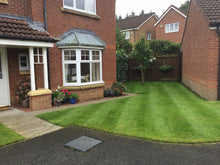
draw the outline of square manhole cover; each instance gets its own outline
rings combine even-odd
[[[73,148],[80,151],[85,152],[89,150],[102,142],[102,141],[92,138],[85,136],[81,136],[83,137],[80,137],[65,144],[66,148],[67,147]]]

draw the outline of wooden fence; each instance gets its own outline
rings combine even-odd
[[[149,67],[145,72],[145,80],[150,81],[180,81],[180,56],[178,55],[170,55],[168,56],[160,56],[156,57],[157,59],[154,63],[149,66]],[[128,80],[130,81],[139,80],[141,79],[141,75],[140,70],[136,69],[139,65],[136,61],[135,59],[129,59],[128,64],[129,67],[128,72]],[[159,69],[160,65],[161,67],[163,65],[169,65],[173,67],[174,68],[167,72],[161,72]]]

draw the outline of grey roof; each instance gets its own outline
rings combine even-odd
[[[89,30],[75,28],[71,28],[71,29],[63,34],[59,37],[60,39],[61,40],[56,43],[56,46],[60,47],[71,46],[85,46],[96,47],[100,47],[105,48],[105,44],[93,31]]]
[[[208,20],[210,24],[210,26],[216,26],[220,24],[220,0],[196,0],[196,2],[201,9],[202,9],[203,13],[206,17]]]

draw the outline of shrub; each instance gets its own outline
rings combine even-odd
[[[163,65],[159,67],[159,70],[162,72],[167,72],[171,70],[172,68],[173,70],[173,67],[169,65]]]
[[[117,81],[122,82],[126,82],[127,78],[128,64],[128,57],[124,51],[122,49],[121,51],[117,51],[116,56],[117,54],[116,58],[117,62]]]
[[[79,98],[77,94],[72,93],[72,94],[69,95],[69,99],[78,99]]]
[[[177,55],[181,53],[180,51],[181,49],[181,44],[179,43],[174,43],[170,41],[166,40],[151,40],[149,43],[150,49],[153,50],[155,56],[160,55],[166,55],[177,54]]]
[[[16,96],[17,94],[16,98],[20,101],[24,100],[28,101],[28,93],[31,89],[30,85],[30,81],[29,76],[26,80],[22,81],[21,80],[16,90]]]
[[[66,89],[63,90],[59,90],[62,91],[64,94],[64,100],[68,99],[70,97],[68,96],[72,94]]]
[[[113,88],[114,93],[114,97],[115,95],[116,97],[121,96],[123,91],[121,90],[123,89],[117,88]]]
[[[115,96],[114,91],[113,89],[106,89],[104,92],[104,97],[114,97]]]
[[[65,96],[63,92],[61,91],[56,90],[52,95],[52,97],[53,101],[60,102],[62,102],[64,100]]]
[[[125,87],[122,83],[118,82],[114,82],[112,86],[112,89],[117,88],[118,88],[124,92],[127,90],[126,85]]]

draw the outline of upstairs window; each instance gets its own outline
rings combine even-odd
[[[91,14],[96,14],[96,0],[63,0],[63,4],[64,8],[65,8],[78,11],[85,12]]]
[[[179,23],[178,22],[176,23],[166,24],[165,27],[165,33],[179,32]]]
[[[122,33],[126,34],[125,35],[125,39],[130,39],[130,33],[131,32],[127,31]]]
[[[147,32],[147,40],[151,40],[151,37],[152,33],[151,32]]]

